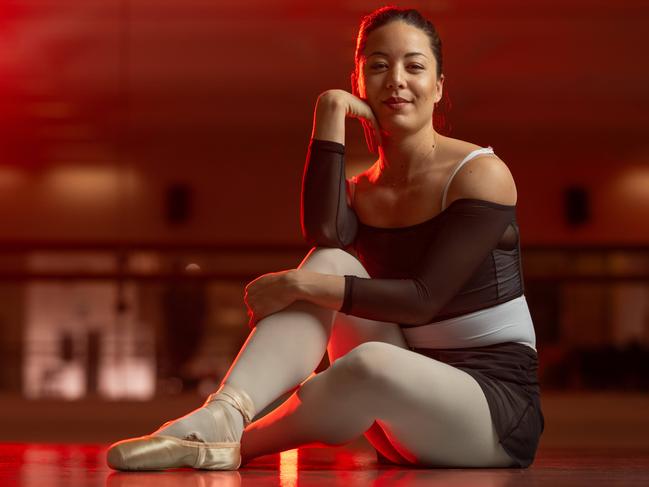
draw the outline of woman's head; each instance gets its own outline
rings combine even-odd
[[[416,10],[385,6],[363,17],[360,24],[355,53],[355,68],[352,74],[352,92],[370,105],[386,135],[420,130],[425,124],[431,126],[435,103],[441,99],[443,83],[441,41],[435,27]],[[393,95],[409,101],[397,110],[384,102]],[[367,136],[369,127],[365,127]]]

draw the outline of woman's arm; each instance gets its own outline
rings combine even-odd
[[[416,325],[430,323],[434,317],[461,288],[492,250],[514,217],[516,207],[483,200],[464,198],[452,202],[442,216],[436,236],[431,242],[419,270],[412,279],[363,278],[351,275],[331,275],[300,269],[294,269],[262,276],[246,287],[246,304],[251,307],[256,321],[271,313],[281,310],[293,301],[306,300],[321,306],[348,314],[379,321]]]
[[[448,301],[452,299],[496,246],[499,240],[515,216],[515,203],[516,199],[515,186],[509,172],[496,166],[487,169],[467,172],[459,191],[453,191],[456,197],[440,217],[438,229],[416,274],[410,279],[371,279],[352,276],[332,276],[314,273],[297,276],[296,299],[304,299],[352,315],[382,321],[416,325],[429,323]],[[478,178],[482,184],[475,184]]]
[[[301,226],[303,237],[310,245],[343,248],[351,244],[355,237],[358,223],[355,212],[347,205],[346,194],[345,167],[344,159],[345,119],[348,110],[340,98],[326,92],[319,97],[315,111],[312,138],[310,142],[303,176],[301,198]]]
[[[413,278],[399,279],[377,278],[363,278],[351,275],[340,276],[315,273],[297,269],[295,277],[295,300],[307,300],[322,306],[356,316],[381,321],[417,325],[429,323],[444,306],[462,287],[494,248],[514,217],[515,207],[478,199],[459,199],[450,204],[442,218],[439,230],[429,247],[418,271]]]
[[[358,221],[355,213],[347,203],[344,163],[345,116],[368,119],[378,132],[378,125],[369,105],[359,98],[342,90],[330,90],[319,96],[315,112],[313,130],[303,177],[301,200],[301,226],[305,240],[312,245],[343,248],[351,244],[355,238]],[[295,291],[295,276],[302,272],[296,270],[265,274],[247,285],[244,299],[251,315],[251,323],[286,307],[297,298]],[[339,308],[341,304],[340,289],[345,279],[337,275],[315,280],[318,286],[304,282],[304,291],[312,294],[311,299],[327,307]]]

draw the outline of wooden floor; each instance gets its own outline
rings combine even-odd
[[[393,467],[377,463],[373,451],[367,447],[351,445],[334,448],[306,448],[258,458],[238,471],[224,472],[210,472],[185,469],[151,473],[137,472],[127,473],[111,471],[105,464],[106,445],[78,444],[0,444],[0,486],[44,487],[61,486],[71,487],[90,486],[131,487],[151,486],[162,487],[272,486],[291,487],[314,486],[340,486],[349,487],[359,485],[377,486],[478,487],[523,486],[649,486],[649,450],[556,450],[540,451],[535,463],[529,469],[416,469]]]
[[[149,432],[164,420],[176,417],[196,406],[201,398],[189,397],[145,403],[133,403],[97,401],[70,402],[50,401],[26,401],[20,398],[0,397],[0,486],[67,487],[91,486],[224,487],[243,485],[293,487],[326,485],[350,487],[358,485],[391,486],[499,487],[504,486],[649,486],[649,394],[580,393],[576,394],[546,394],[542,397],[546,427],[535,463],[527,469],[417,469],[389,466],[377,462],[375,452],[363,437],[340,448],[304,448],[258,458],[236,472],[208,472],[189,469],[150,473],[122,473],[109,470],[105,460],[106,448],[112,441]]]

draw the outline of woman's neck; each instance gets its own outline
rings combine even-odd
[[[438,150],[438,146],[441,136],[428,126],[418,132],[401,136],[383,136],[381,145],[379,149],[379,158],[377,162],[376,179],[388,185],[406,185],[431,169],[431,159]]]

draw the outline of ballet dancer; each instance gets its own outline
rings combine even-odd
[[[351,92],[334,88],[318,96],[302,184],[301,221],[304,237],[312,247],[297,268],[263,275],[246,285],[245,296],[252,330],[217,390],[199,408],[145,436],[119,441],[108,449],[108,465],[119,470],[152,470],[179,467],[232,470],[258,456],[303,446],[342,445],[364,434],[382,461],[402,465],[438,467],[526,467],[532,464],[544,423],[540,405],[534,328],[524,295],[515,183],[507,166],[490,148],[442,135],[434,128],[433,113],[443,93],[441,41],[433,24],[415,10],[386,6],[364,16],[359,27]],[[369,169],[348,181],[344,169],[346,116],[361,120],[369,149],[379,157]],[[290,396],[271,412],[255,420],[256,415],[286,393]],[[331,365],[319,374],[312,374],[327,351]]]

